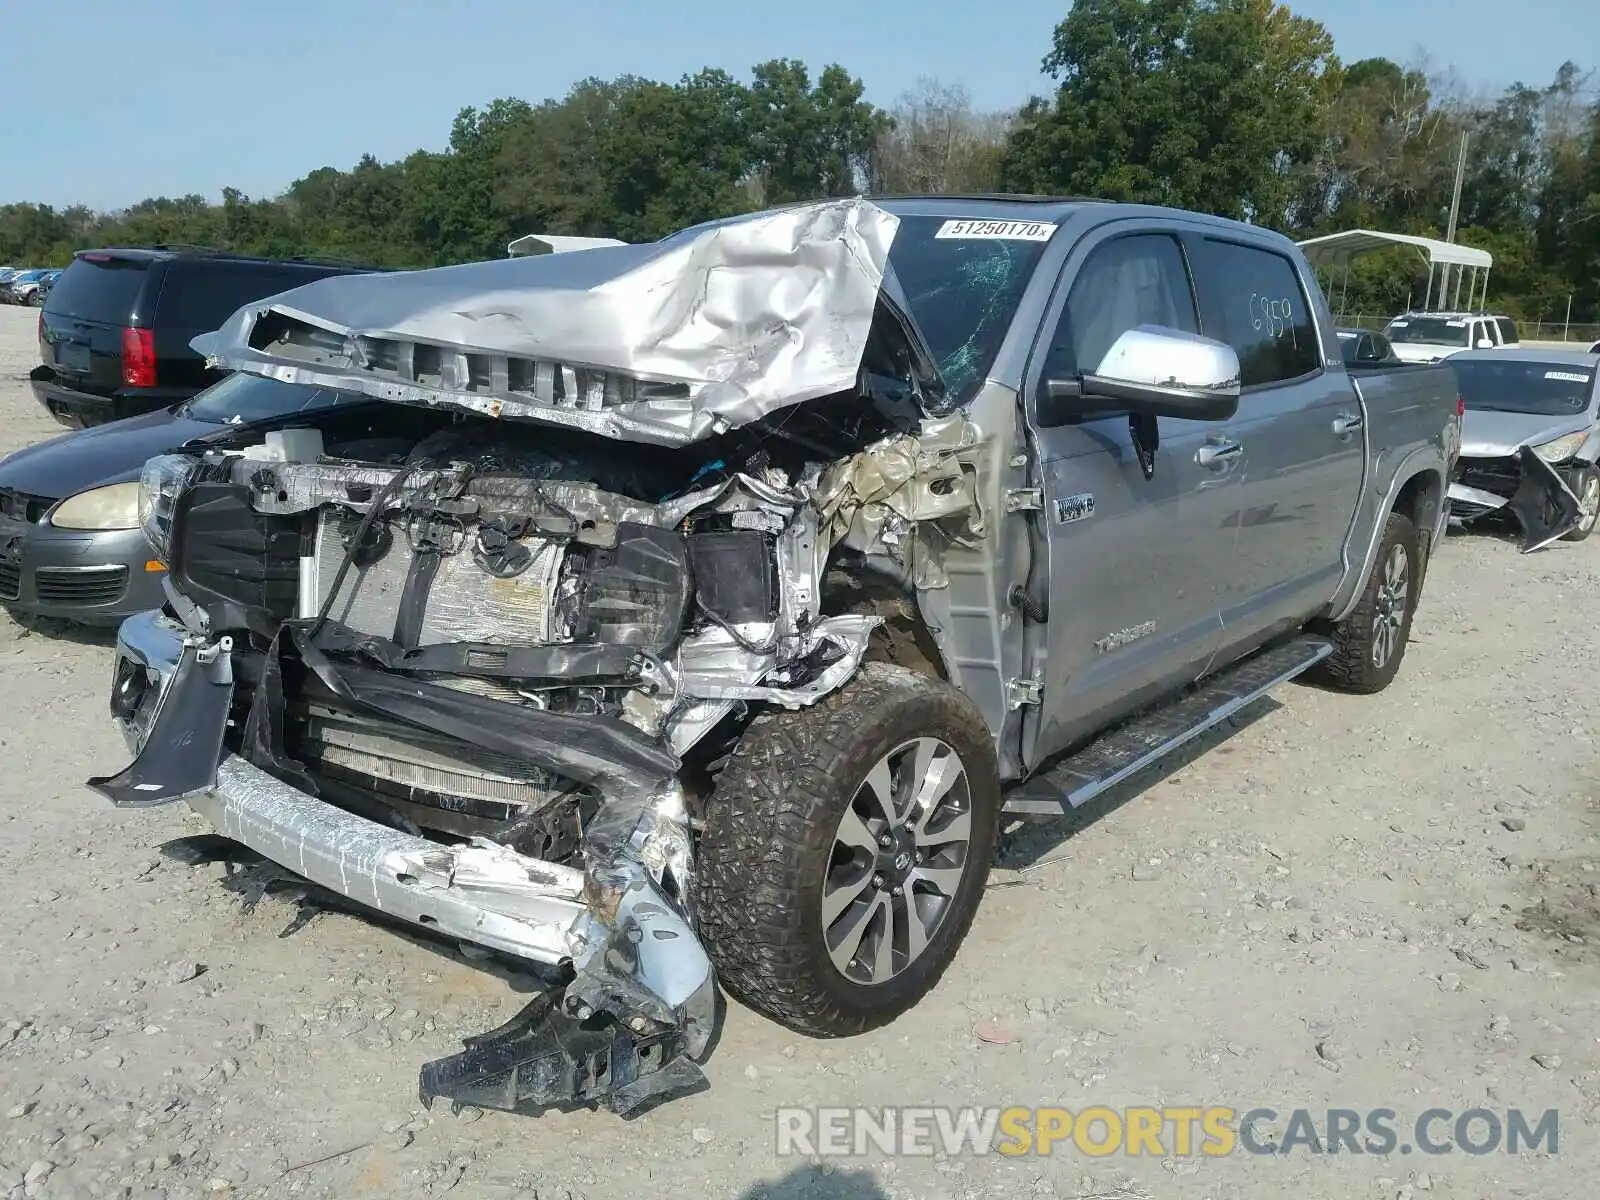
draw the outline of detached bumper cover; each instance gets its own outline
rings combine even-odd
[[[710,962],[676,896],[691,896],[688,817],[675,782],[646,797],[608,798],[585,835],[585,870],[531,858],[484,839],[452,847],[378,824],[310,796],[221,748],[232,688],[227,639],[210,644],[153,613],[129,620],[120,635],[113,710],[138,757],[123,773],[88,782],[119,807],[142,807],[184,799],[220,833],[357,904],[437,934],[573,973],[561,996],[527,1011],[505,1028],[469,1041],[467,1052],[425,1068],[422,1093],[521,1111],[604,1100],[621,1113],[654,1095],[690,1089],[703,1080],[693,1062],[708,1046],[715,1015],[715,982]],[[600,1068],[619,1053],[634,1066],[610,1080]]]
[[[1527,553],[1554,542],[1577,526],[1581,517],[1580,503],[1560,470],[1543,461],[1530,447],[1523,446],[1514,458],[1475,459],[1471,457],[1461,458],[1448,491],[1450,514],[1455,521],[1468,522],[1501,510],[1509,511],[1517,520],[1522,532],[1521,551]]]

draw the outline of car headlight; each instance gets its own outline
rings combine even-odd
[[[48,516],[50,525],[65,529],[102,531],[133,529],[139,526],[139,503],[140,485],[134,481],[96,488],[67,498],[54,508]]]
[[[161,455],[146,461],[138,486],[137,503],[138,522],[157,557],[164,561],[168,561],[173,514],[177,499],[195,471],[197,461],[184,455]]]
[[[1533,447],[1534,453],[1541,459],[1548,463],[1559,463],[1572,457],[1579,451],[1587,437],[1587,432],[1582,431],[1563,436]]]

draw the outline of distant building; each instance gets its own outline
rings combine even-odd
[[[607,246],[615,246],[627,244],[616,239],[555,235],[529,234],[510,242],[507,247],[508,257],[517,257],[577,251]]]

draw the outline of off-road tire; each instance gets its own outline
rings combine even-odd
[[[1580,519],[1580,524],[1563,536],[1562,540],[1575,543],[1584,541],[1594,532],[1600,513],[1600,509],[1595,509],[1587,519]],[[1600,488],[1600,470],[1591,466],[1583,469],[1579,474],[1573,490],[1581,502],[1588,488]]]
[[[700,932],[727,993],[798,1033],[822,1037],[849,1036],[886,1024],[910,1008],[933,987],[955,955],[980,902],[994,852],[1001,798],[994,746],[983,716],[963,693],[946,683],[887,663],[868,663],[850,684],[807,709],[763,712],[746,729],[715,784],[697,854],[696,913]],[[961,757],[971,794],[971,832],[965,870],[949,909],[921,956],[883,984],[863,985],[845,978],[829,957],[821,921],[823,884],[839,823],[867,774],[882,756],[910,738],[939,737]]]
[[[1372,694],[1383,690],[1392,682],[1403,660],[1424,574],[1419,537],[1413,522],[1403,514],[1391,511],[1386,520],[1378,554],[1357,606],[1344,620],[1328,625],[1323,631],[1334,644],[1334,653],[1310,672],[1307,679],[1351,694]],[[1384,566],[1397,544],[1406,555],[1408,588],[1396,646],[1381,668],[1374,663],[1375,621],[1379,611],[1379,596],[1384,580]]]

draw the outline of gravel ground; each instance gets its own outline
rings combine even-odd
[[[877,1034],[835,1043],[804,1040],[731,1005],[704,1092],[627,1121],[589,1111],[530,1119],[416,1103],[416,1067],[509,1016],[522,1003],[505,977],[456,953],[332,912],[304,922],[292,896],[251,900],[251,877],[224,863],[186,864],[163,846],[202,827],[180,809],[118,814],[79,782],[126,760],[106,715],[109,637],[0,619],[0,692],[6,707],[0,861],[10,896],[0,920],[0,1198],[31,1196],[574,1197],[674,1196],[852,1200],[921,1197],[1552,1197],[1593,1195],[1600,1119],[1600,846],[1596,840],[1594,641],[1580,613],[1596,591],[1600,544],[1560,545],[1525,559],[1498,537],[1452,536],[1433,567],[1402,676],[1385,695],[1360,699],[1289,686],[1184,761],[1065,823],[1035,828],[1007,845],[984,908],[949,977],[918,1009]],[[1069,1147],[1048,1157],[865,1158],[819,1163],[775,1156],[773,1110],[780,1105],[986,1104],[1396,1109],[1402,1131],[1426,1108],[1560,1110],[1560,1153],[1092,1158]],[[36,352],[32,312],[0,308],[0,451],[55,434],[25,385]]]

